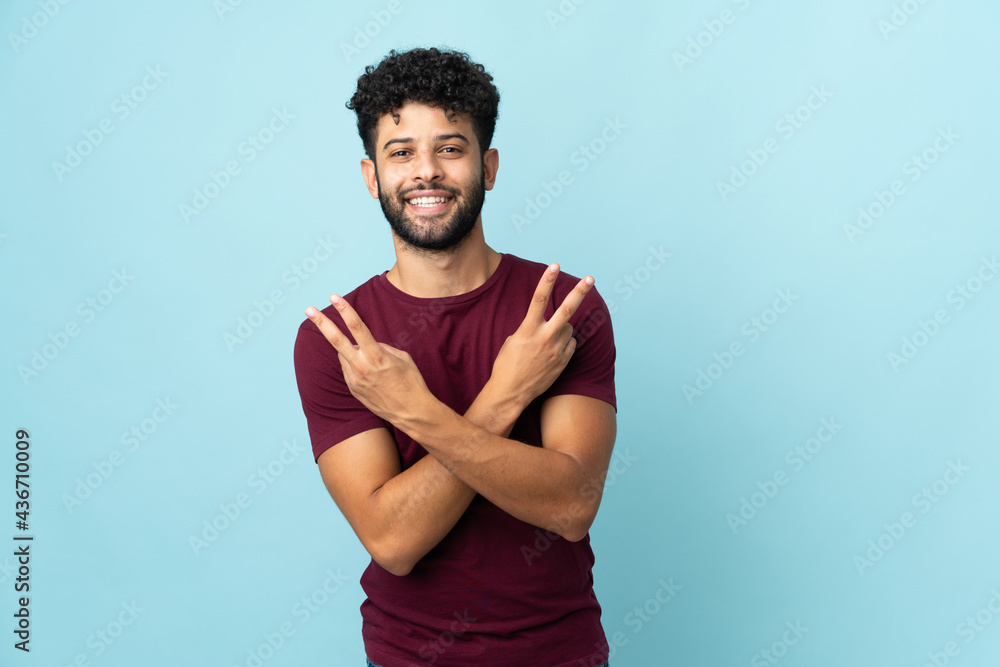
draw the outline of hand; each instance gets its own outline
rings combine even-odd
[[[420,398],[432,396],[410,355],[406,352],[375,340],[367,327],[353,308],[342,298],[332,294],[331,301],[358,345],[353,345],[332,321],[315,308],[306,308],[306,315],[315,324],[338,353],[345,380],[352,394],[376,415],[397,426],[411,415],[420,403]]]
[[[501,388],[519,399],[522,409],[551,386],[566,366],[576,347],[576,340],[572,335],[573,331],[569,321],[594,283],[593,277],[587,276],[580,281],[557,308],[549,320],[544,320],[544,313],[559,271],[558,263],[548,267],[541,277],[524,319],[518,329],[503,344],[494,363],[490,382],[497,382]]]

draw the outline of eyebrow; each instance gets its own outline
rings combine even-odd
[[[462,133],[452,133],[448,134],[437,135],[433,140],[440,142],[455,139],[461,140],[467,144],[471,143]],[[395,143],[414,143],[415,139],[408,137],[389,139],[382,148],[385,150],[391,145]]]

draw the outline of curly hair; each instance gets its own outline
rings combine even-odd
[[[466,53],[448,49],[430,48],[414,48],[401,54],[392,49],[377,67],[367,66],[363,75],[359,77],[356,91],[346,106],[356,112],[358,131],[369,159],[375,159],[376,125],[382,116],[396,111],[408,102],[416,102],[459,113],[471,114],[481,153],[490,147],[497,119],[500,96],[491,76],[482,65],[472,61]]]

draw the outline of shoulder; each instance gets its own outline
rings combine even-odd
[[[511,264],[511,275],[526,281],[531,281],[531,286],[535,287],[549,264],[525,259],[508,253]],[[553,289],[554,294],[564,295],[574,288],[582,277],[566,272],[560,263],[560,271]],[[598,296],[591,301],[599,301],[603,304],[603,299]],[[595,294],[596,290],[592,288],[588,296]]]
[[[532,288],[536,287],[543,273],[549,264],[525,259],[512,254],[508,254],[512,264],[511,273],[526,281],[531,281]],[[553,289],[553,298],[561,301],[579,282],[582,276],[591,274],[585,274],[578,275],[565,271],[560,264],[560,271]],[[607,311],[607,306],[595,285],[588,293],[581,305],[581,310],[603,309]]]
[[[375,300],[375,292],[379,276],[376,275],[350,292],[342,296],[359,314],[363,318],[370,306]],[[298,326],[297,340],[309,341],[317,337],[325,339],[315,324],[310,319],[306,318]],[[319,311],[329,319],[343,331],[345,330],[342,317],[333,305],[327,302],[327,306]]]
[[[339,369],[340,363],[336,351],[316,325],[306,317],[298,326],[293,347],[293,357],[295,368],[320,368],[320,362]],[[377,299],[376,292],[378,276],[375,276],[342,297],[356,310],[364,321]],[[353,336],[347,328],[340,314],[333,305],[327,302],[327,306],[319,310],[354,344]]]
[[[609,309],[598,288],[595,284],[584,297],[583,301],[570,321],[577,333],[578,345],[582,343],[600,330],[611,337],[611,317]],[[524,282],[526,290],[533,292],[548,264],[525,259],[511,254],[507,254],[512,262],[511,275]],[[561,264],[561,269],[554,286],[549,305],[546,311],[546,317],[550,316],[555,309],[578,283],[583,275],[593,275],[584,273],[580,276],[563,270]]]

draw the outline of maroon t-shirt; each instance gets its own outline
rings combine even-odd
[[[365,650],[370,659],[383,667],[502,665],[557,667],[604,663],[609,650],[600,621],[601,609],[593,590],[593,555],[588,536],[575,544],[509,515],[478,494],[451,531],[404,576],[394,576],[373,560],[360,580],[368,599],[361,605]],[[409,296],[391,284],[383,272],[345,296],[377,340],[409,352],[433,395],[463,415],[490,378],[493,363],[505,339],[518,328],[546,265],[503,253],[498,267],[483,285],[465,294],[440,299]],[[344,380],[337,353],[312,322],[306,319],[299,328],[294,354],[297,381],[315,457],[352,435],[383,426],[395,437],[403,471],[428,453],[421,445],[365,408],[350,392]],[[540,418],[542,401],[557,394],[577,394],[601,399],[616,407],[614,383],[615,350],[609,311],[596,290],[592,288],[570,321],[578,344],[570,361],[554,384],[522,413],[508,438],[541,447]],[[546,311],[547,319],[579,279],[560,272]],[[349,336],[338,313],[331,305],[322,311]]]

